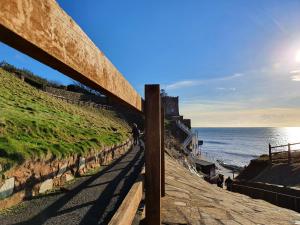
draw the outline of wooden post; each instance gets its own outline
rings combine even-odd
[[[164,197],[165,195],[165,158],[164,135],[164,120],[165,114],[164,107],[165,106],[161,105],[161,197]]]
[[[146,140],[145,147],[145,166],[146,174],[145,179],[145,185],[146,193],[145,191],[146,213],[146,225],[161,225],[161,216],[160,212],[161,208],[161,110],[160,85],[146,85],[145,88],[145,136]]]
[[[291,152],[290,143],[288,143],[288,163],[291,163]]]
[[[271,164],[272,162],[272,148],[270,142],[269,144],[269,160]]]

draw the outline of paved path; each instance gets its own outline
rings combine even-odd
[[[144,161],[144,153],[137,147],[135,147],[95,175],[83,177],[79,179],[73,184],[69,186],[65,192],[55,193],[28,201],[22,204],[22,207],[17,208],[14,212],[7,215],[0,215],[0,225],[13,224],[39,225],[43,224],[82,225],[107,224],[120,204],[135,180],[143,165]]]
[[[167,225],[175,224],[204,225],[290,225],[300,224],[300,214],[291,210],[279,207],[262,200],[254,199],[244,195],[227,191],[216,186],[208,183],[196,175],[191,173],[180,164],[166,155],[166,195],[162,200],[162,224]]]

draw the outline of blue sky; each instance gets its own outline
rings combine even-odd
[[[180,96],[181,113],[193,120],[193,126],[300,126],[300,0],[253,0],[249,1],[219,0],[213,1],[185,0],[120,1],[112,0],[66,1],[58,0],[61,6],[83,29],[94,42],[106,55],[135,88],[143,95],[143,84],[148,83],[159,83],[171,95]],[[57,72],[7,47],[0,43],[0,58],[20,67],[25,67],[51,80],[67,83],[72,81]]]

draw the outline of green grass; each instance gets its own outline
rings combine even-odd
[[[73,105],[52,97],[28,85],[4,70],[0,69],[0,163],[10,167],[31,158],[42,158],[51,155],[60,158],[68,156],[75,153],[85,153],[91,150],[98,150],[105,146],[110,146],[114,144],[119,144],[128,138],[130,129],[129,125],[112,111],[81,107],[76,105]]]

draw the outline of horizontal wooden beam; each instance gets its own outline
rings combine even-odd
[[[114,66],[96,46],[76,23],[61,8],[54,0],[0,0],[0,41],[1,41],[22,52],[51,67],[72,78],[107,95],[140,111],[142,110],[142,99],[136,91]]]
[[[131,225],[138,209],[138,208],[143,196],[143,185],[145,173],[145,169],[143,169],[142,172],[137,180],[133,185],[128,193],[120,206],[112,218],[109,223],[109,225]]]

